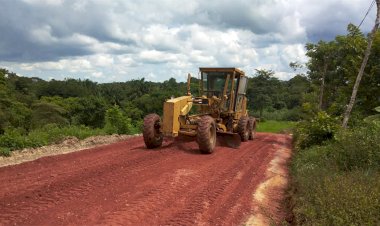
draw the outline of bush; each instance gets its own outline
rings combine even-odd
[[[283,118],[282,120],[287,121],[299,121],[303,119],[303,114],[300,108],[294,108],[289,110],[284,113]]]
[[[0,156],[2,156],[9,157],[11,153],[10,149],[8,148],[0,147]]]
[[[295,202],[294,213],[297,224],[308,225],[379,225],[380,221],[380,142],[380,127],[375,124],[364,124],[360,127],[349,130],[340,130],[334,135],[335,139],[327,142],[322,146],[315,146],[304,149],[297,149],[294,156],[291,164],[291,168],[293,177],[293,183],[296,188],[296,192],[293,196]]]
[[[140,120],[136,121],[133,125],[132,123],[130,134],[137,134],[142,133],[143,127],[143,120]]]
[[[51,103],[41,102],[42,103],[37,103],[33,105],[33,111],[31,117],[31,128],[35,129],[38,128],[42,127],[47,124],[51,124],[68,125],[69,121],[63,115],[67,114],[66,113],[65,109],[55,104]]]
[[[88,127],[82,126],[71,126],[61,127],[55,124],[49,124],[37,129],[32,131],[28,134],[23,133],[23,131],[18,129],[11,129],[7,130],[4,134],[0,136],[0,149],[1,155],[9,155],[10,151],[17,150],[25,148],[34,147],[38,147],[58,142],[66,137],[70,136],[74,136],[79,139],[83,139],[91,136],[98,135],[102,135],[106,133],[100,129],[92,129]]]
[[[7,129],[4,134],[0,136],[0,147],[7,148],[11,150],[20,149],[21,149],[27,146],[27,140],[25,136],[23,134],[21,130],[15,129]]]
[[[293,211],[298,225],[379,225],[380,221],[380,173],[375,173],[367,174],[362,171],[354,171],[346,174],[339,173],[337,174],[333,173],[318,175],[321,177],[312,177],[305,175],[297,182],[299,194],[295,200],[297,204]]]
[[[335,170],[347,171],[356,170],[367,170],[365,171],[374,170],[380,170],[380,127],[373,124],[366,124],[361,127],[350,130],[342,130],[337,133],[334,140],[322,146],[316,146],[303,150],[298,150],[294,164],[296,164],[299,171],[304,167],[310,164],[316,164],[325,168],[335,167]]]
[[[341,131],[336,137],[336,142],[330,146],[334,146],[334,150],[331,150],[329,157],[333,159],[341,170],[353,170],[357,169],[372,170],[380,170],[380,127],[375,124],[369,123],[357,128],[346,131]]]
[[[104,128],[107,133],[112,134],[116,133],[119,134],[130,134],[132,129],[131,119],[127,118],[123,112],[118,106],[114,106],[106,111],[106,123]]]
[[[296,127],[295,134],[295,147],[298,149],[303,149],[309,147],[313,145],[319,145],[326,141],[334,138],[335,133],[339,130],[340,126],[338,124],[338,120],[330,116],[325,112],[318,112],[317,115],[309,120],[300,122]]]
[[[40,129],[35,130],[29,133],[28,138],[34,140],[38,140],[44,144],[42,145],[46,145],[48,143],[58,142],[66,137],[71,136],[77,137],[79,139],[84,139],[90,136],[101,135],[105,134],[104,130],[98,129],[94,129],[87,127],[83,125],[75,126],[68,126],[62,127],[55,124],[50,124],[46,125]]]
[[[285,121],[298,121],[304,118],[303,113],[300,108],[296,108],[290,109],[284,108],[277,110],[273,108],[269,108],[264,110],[262,115],[261,118],[261,119],[265,118],[266,120]],[[254,117],[259,118],[259,112],[252,112],[253,116],[256,116]]]

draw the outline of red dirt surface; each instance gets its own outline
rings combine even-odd
[[[237,225],[244,224],[253,212],[254,208],[253,194],[257,188],[266,178],[266,171],[280,146],[290,149],[291,137],[287,135],[258,133],[255,140],[242,143],[239,149],[217,146],[213,154],[205,155],[199,153],[197,144],[193,141],[177,140],[165,140],[162,148],[151,150],[146,149],[142,137],[136,137],[122,142],[62,155],[45,157],[29,162],[0,168],[0,225]]]

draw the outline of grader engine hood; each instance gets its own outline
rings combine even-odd
[[[163,108],[163,126],[162,131],[165,136],[170,136],[174,137],[178,136],[178,132],[180,128],[181,119],[180,116],[185,116],[191,110],[192,104],[192,97],[190,96],[183,96],[177,98],[171,99],[165,102]]]

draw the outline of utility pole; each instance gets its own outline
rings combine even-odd
[[[352,109],[354,105],[356,99],[357,93],[364,71],[365,68],[370,54],[373,41],[374,38],[379,27],[380,21],[380,0],[376,0],[377,10],[377,15],[376,17],[375,24],[369,36],[368,37],[368,43],[362,63],[358,74],[354,85],[350,101],[344,114],[344,116],[342,126],[343,128],[347,128],[347,126]]]
[[[325,55],[324,59],[324,63],[322,75],[321,80],[320,92],[319,101],[319,110],[322,111],[323,107],[323,99],[325,84],[325,79],[327,71],[327,58]]]

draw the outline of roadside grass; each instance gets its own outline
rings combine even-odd
[[[11,129],[7,130],[4,134],[0,136],[0,156],[10,156],[10,152],[15,150],[19,150],[25,148],[34,148],[43,146],[58,142],[62,140],[66,137],[73,136],[79,139],[84,139],[91,136],[101,135],[105,135],[107,134],[104,130],[100,129],[93,129],[88,127],[82,126],[69,126],[61,127],[54,124],[50,124],[38,129],[34,130],[28,133],[24,131],[17,129]]]
[[[295,122],[285,121],[281,121],[267,120],[263,122],[259,122],[257,126],[257,132],[261,132],[280,133],[287,133],[291,132],[292,128],[294,128],[294,127],[296,123]]]
[[[303,149],[295,149],[291,165],[292,184],[293,184],[292,194],[294,207],[293,210],[296,225],[380,225],[380,127],[368,124],[360,127],[337,132],[334,136],[334,140],[327,141],[320,145],[316,145]]]

